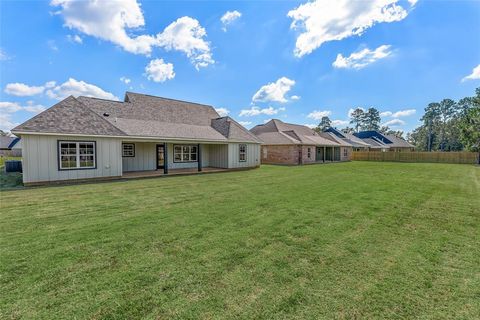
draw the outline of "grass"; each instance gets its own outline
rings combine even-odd
[[[27,189],[1,192],[0,235],[0,318],[51,319],[165,319],[219,319],[230,318],[257,319],[382,318],[405,319],[472,319],[480,316],[480,167],[465,165],[353,162],[340,164],[294,167],[266,166],[252,171],[57,187]]]

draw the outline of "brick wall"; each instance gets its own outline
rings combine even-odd
[[[285,164],[294,165],[298,164],[299,152],[299,147],[295,145],[261,145],[261,163],[268,164]]]

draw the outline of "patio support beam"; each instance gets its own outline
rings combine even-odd
[[[326,148],[324,145],[323,150],[323,161],[325,164],[326,156]]]
[[[166,142],[164,145],[164,174],[168,174],[168,145]]]
[[[202,170],[202,153],[201,144],[199,144],[197,145],[198,155],[198,160],[197,158],[198,166],[198,171],[201,172]]]

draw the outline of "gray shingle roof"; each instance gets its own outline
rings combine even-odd
[[[0,150],[4,149],[5,150],[9,149],[10,147],[10,146],[15,139],[17,139],[16,137],[2,136],[0,136]]]
[[[249,141],[261,143],[261,141],[253,134],[247,130],[237,122],[233,119],[227,116],[211,120],[211,124],[213,128],[214,128],[223,135],[230,140],[235,141]]]
[[[405,140],[401,138],[399,138],[393,135],[390,135],[384,134],[385,137],[391,141],[392,141],[392,144],[387,144],[391,147],[394,147],[399,148],[397,147],[406,148],[413,148],[414,146],[409,143]]]
[[[11,130],[14,132],[38,132],[47,133],[70,134],[103,135],[112,135],[119,136],[126,135],[125,133],[110,123],[101,116],[95,113],[72,96],[70,96]]]
[[[337,141],[331,137],[323,136],[317,133],[313,130],[305,126],[294,124],[285,123],[278,119],[274,119],[264,124],[255,126],[250,131],[262,140],[266,144],[305,144],[310,145],[333,146],[351,146],[345,143]]]
[[[126,92],[125,102],[113,101],[88,97],[69,97],[12,130],[19,132],[32,132],[67,133],[93,135],[106,135],[190,139],[222,141],[235,141],[261,143],[258,139],[242,126],[229,117],[221,118],[212,106],[134,93]],[[223,121],[223,125],[213,126]]]

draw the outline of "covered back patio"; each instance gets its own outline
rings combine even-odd
[[[328,162],[341,161],[341,152],[340,147],[326,146],[317,146],[316,149],[316,154],[315,161],[318,162]]]
[[[152,176],[180,174],[189,174],[201,172],[224,171],[228,168],[228,144],[212,144],[187,142],[141,141],[122,141],[122,176],[126,178],[133,177]]]

